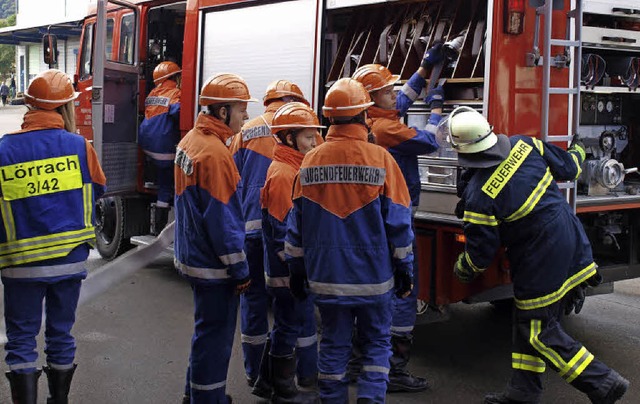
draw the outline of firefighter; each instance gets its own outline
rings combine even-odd
[[[558,188],[556,181],[573,181],[579,176],[586,152],[578,141],[566,151],[532,137],[496,135],[484,117],[469,107],[458,107],[439,127],[458,154],[459,165],[474,170],[463,192],[465,248],[454,265],[454,272],[463,283],[470,283],[490,265],[498,248],[504,246],[510,263],[515,299],[515,313],[511,379],[505,393],[487,395],[484,402],[489,404],[520,403],[539,403],[542,395],[542,375],[548,365],[574,387],[587,394],[593,403],[613,403],[622,397],[628,386],[628,381],[597,359],[581,344],[566,333],[559,322],[565,308],[579,312],[584,300],[584,289],[588,285],[597,285],[601,280],[583,227]]]
[[[156,169],[156,180],[158,188],[156,204],[152,204],[152,218],[151,233],[157,236],[167,223],[170,208],[173,204],[174,192],[173,162],[175,158],[176,145],[180,139],[179,129],[181,68],[175,62],[165,61],[157,65],[153,72],[153,76],[155,87],[149,94],[145,101],[145,117],[140,126],[138,141],[145,153],[152,161]]]
[[[391,73],[387,68],[378,64],[370,64],[362,66],[354,73],[353,78],[361,82],[368,91],[374,104],[367,111],[369,118],[368,122],[377,144],[387,149],[395,159],[401,169],[409,190],[414,213],[419,204],[421,185],[418,167],[418,156],[436,151],[438,146],[434,133],[441,118],[443,101],[443,89],[439,86],[431,89],[424,101],[430,108],[429,120],[425,128],[421,129],[407,126],[400,121],[425,87],[428,68],[443,60],[441,45],[436,45],[427,51],[421,66],[403,86],[397,94],[393,87],[400,77]],[[418,270],[417,254],[414,254],[413,270],[414,276],[414,287],[409,297],[405,299],[395,298],[391,332],[392,356],[388,392],[417,392],[429,388],[425,378],[412,375],[407,369],[413,337],[413,331],[416,319],[418,288]],[[358,360],[350,368],[350,372],[359,372]],[[414,239],[414,252],[416,247]]]
[[[43,312],[43,300],[45,315],[45,349],[47,365],[43,368],[48,377],[49,393],[48,403],[66,404],[74,371],[75,341],[71,334],[82,281],[87,275],[85,263],[94,240],[93,207],[96,199],[104,193],[106,180],[93,147],[82,137],[76,134],[74,104],[77,95],[68,76],[59,70],[50,69],[34,77],[25,94],[25,102],[30,107],[24,117],[21,131],[5,135],[0,141],[0,152],[2,229],[0,233],[0,269],[4,289],[6,336],[6,361],[10,370],[6,374],[10,382],[13,403],[28,404],[36,403],[38,378],[42,372],[37,367],[36,337],[39,333]]]
[[[317,382],[317,341],[314,306],[311,298],[300,302],[295,300],[289,291],[289,271],[285,262],[284,243],[286,232],[286,218],[292,206],[291,193],[294,179],[299,170],[304,156],[315,147],[321,126],[315,113],[309,106],[300,102],[292,102],[284,105],[277,110],[272,120],[271,131],[280,140],[273,150],[273,161],[269,167],[264,187],[261,192],[262,220],[262,232],[265,245],[264,252],[266,283],[268,291],[273,298],[273,308],[274,322],[271,334],[270,352],[268,356],[263,356],[260,379],[265,373],[274,391],[272,400],[276,402],[299,403],[314,401],[315,395],[303,395],[298,393],[294,380],[297,372],[298,382],[302,387],[313,387]],[[296,356],[298,360],[296,373]]]
[[[379,403],[385,400],[389,370],[392,294],[405,298],[412,289],[412,241],[410,197],[399,167],[388,151],[367,141],[366,111],[372,104],[368,93],[358,81],[345,77],[335,82],[327,93],[322,113],[331,123],[325,142],[305,155],[293,192],[294,206],[289,216],[285,252],[289,259],[291,292],[299,299],[307,298],[307,286],[320,311],[323,334],[320,344],[318,367],[321,401],[329,403],[343,403],[348,401],[348,384],[346,369],[351,349],[351,336],[355,323],[362,343],[363,357],[362,373],[358,380],[358,403]]]
[[[195,310],[195,330],[192,340],[189,368],[187,375],[189,385],[184,402],[199,403],[225,403],[231,400],[225,396],[226,377],[234,338],[239,297],[248,287],[250,282],[248,266],[244,250],[244,221],[237,187],[240,179],[231,154],[225,144],[228,138],[239,131],[248,116],[246,110],[248,102],[254,102],[243,79],[235,74],[219,74],[208,78],[201,90],[198,103],[205,108],[198,116],[194,127],[178,144],[175,162],[176,199],[175,204],[176,233],[175,238],[175,264],[180,273],[190,281],[194,296]]]
[[[235,162],[242,179],[239,188],[245,220],[246,238],[245,247],[252,283],[249,289],[241,298],[241,336],[246,376],[249,386],[254,387],[259,371],[260,364],[269,328],[267,315],[270,299],[266,291],[264,273],[262,233],[261,231],[262,219],[260,203],[260,189],[264,186],[267,170],[273,158],[273,149],[276,143],[269,126],[277,109],[288,102],[297,101],[308,104],[300,88],[295,84],[286,80],[278,80],[268,85],[263,101],[266,108],[265,113],[247,122],[233,141],[230,147]],[[268,394],[268,386],[257,386],[257,394]]]

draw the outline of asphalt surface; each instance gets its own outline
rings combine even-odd
[[[73,331],[77,341],[77,369],[70,396],[70,403],[180,403],[183,389],[193,323],[193,307],[191,291],[187,283],[176,274],[170,259],[161,258],[78,309],[76,324]],[[428,377],[432,387],[429,391],[415,394],[394,394],[388,396],[388,403],[481,403],[485,392],[502,390],[510,374],[510,315],[487,304],[472,305],[456,304],[451,306],[451,318],[447,322],[418,326],[415,333],[415,347],[410,367],[413,372]],[[629,379],[633,384],[621,403],[640,403],[640,280],[618,282],[614,294],[588,297],[581,315],[565,318],[565,329],[583,343],[595,355]],[[586,396],[569,386],[554,372],[549,371],[544,375],[545,391],[542,403],[575,404],[588,403]],[[251,395],[245,383],[238,329],[228,379],[228,391],[237,403],[261,403]],[[0,110],[0,128],[4,134],[8,124],[19,129],[19,119],[25,107],[8,107]],[[105,263],[94,252],[88,262],[90,273],[86,282],[92,282],[91,271]],[[8,383],[3,378],[0,382],[0,403],[10,403]],[[39,365],[44,364],[42,332],[38,339]],[[45,402],[46,384],[44,377],[40,380],[40,402]],[[0,346],[4,335],[4,324],[0,323]],[[351,398],[355,403],[355,389],[351,388]],[[0,369],[5,372],[8,368],[2,362]]]

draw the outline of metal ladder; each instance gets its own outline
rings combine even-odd
[[[536,16],[534,46],[532,53],[528,54],[528,66],[542,66],[543,71],[542,88],[541,134],[545,142],[569,142],[574,137],[570,135],[555,135],[549,134],[549,117],[550,95],[565,94],[569,97],[569,114],[567,134],[575,134],[579,126],[580,100],[580,84],[582,51],[581,28],[583,23],[582,0],[575,0],[575,7],[567,15],[566,39],[552,38],[553,16],[553,0],[546,0],[542,6],[536,8]],[[572,66],[572,73],[567,87],[551,87],[551,71],[552,67],[560,69]],[[575,213],[576,209],[577,191],[576,181],[570,182],[557,183],[559,187],[566,190],[568,200]],[[541,16],[545,17],[542,54],[538,46],[538,42]],[[551,46],[564,46],[565,50],[564,55],[551,56]],[[574,23],[573,38],[571,40],[571,25],[572,19]],[[570,54],[573,48],[573,55]]]

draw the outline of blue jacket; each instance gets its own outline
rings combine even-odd
[[[240,178],[231,155],[224,142],[233,134],[229,127],[219,120],[209,115],[201,113],[198,117],[195,126],[180,142],[177,149],[175,166],[175,218],[176,228],[174,249],[176,268],[192,281],[200,283],[225,283],[246,278],[249,274],[244,248],[245,233],[241,206],[237,188]]]
[[[467,240],[465,258],[472,269],[477,272],[482,272],[490,265],[498,248],[504,245],[511,267],[511,274],[517,307],[525,310],[547,306],[558,301],[571,289],[596,274],[596,266],[593,260],[591,248],[582,225],[564,198],[555,181],[567,181],[576,179],[580,173],[585,154],[582,148],[576,147],[567,151],[534,138],[523,136],[512,136],[510,140],[512,147],[509,157],[498,166],[476,170],[463,193],[465,202],[464,231]]]
[[[409,195],[399,167],[390,154],[382,148],[367,142],[367,127],[357,124],[331,125],[325,143],[306,154],[293,189],[294,207],[289,215],[285,249],[292,271],[306,271],[311,291],[316,297],[317,303],[349,305],[376,304],[387,300],[394,289],[394,270],[402,270],[412,274],[412,245],[411,212]]]
[[[176,145],[180,139],[179,124],[180,104],[181,90],[176,87],[176,82],[172,80],[165,80],[152,90],[145,101],[145,117],[139,128],[138,143],[149,157],[162,162],[172,167],[175,156]]]
[[[66,131],[60,114],[54,111],[32,110],[25,115],[22,131],[6,135],[0,139],[0,175],[2,223],[0,229],[0,266],[4,278],[42,279],[63,278],[85,274],[84,262],[95,239],[93,209],[96,198],[104,193],[106,181],[94,150],[83,137]]]

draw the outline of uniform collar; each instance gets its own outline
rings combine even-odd
[[[300,168],[304,155],[297,150],[293,148],[280,143],[279,143],[274,146],[274,161],[282,162],[287,164],[296,170]]]
[[[370,118],[384,118],[398,120],[399,118],[399,111],[395,109],[385,109],[378,107],[374,105],[368,108],[367,113]]]
[[[20,131],[14,133],[19,133],[49,129],[64,129],[64,122],[62,116],[56,110],[49,110],[33,109],[28,111],[24,116]]]
[[[326,138],[327,143],[328,142],[346,140],[356,140],[367,141],[368,131],[367,127],[362,124],[342,124],[340,125],[330,125]]]
[[[177,88],[177,82],[173,80],[168,79],[159,84],[156,88],[168,89],[172,89]]]
[[[208,114],[200,113],[197,118],[195,127],[206,135],[212,135],[218,137],[222,142],[226,144],[227,139],[234,135],[233,131],[225,124],[220,120]]]

